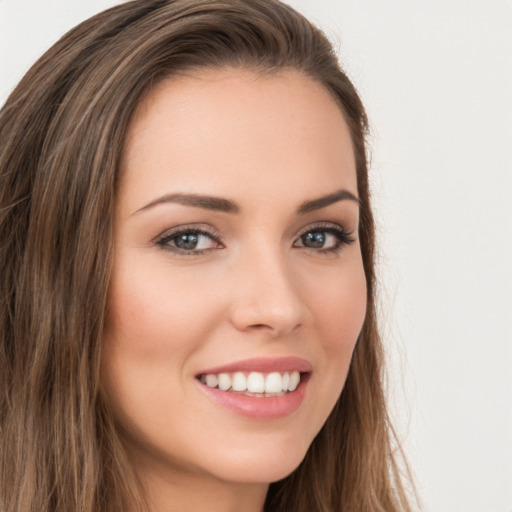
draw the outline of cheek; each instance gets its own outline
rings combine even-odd
[[[186,381],[190,374],[189,363],[192,355],[207,340],[216,316],[216,301],[208,296],[207,290],[198,290],[199,283],[189,278],[185,279],[175,272],[171,274],[167,265],[160,262],[140,262],[133,256],[131,260],[117,261],[109,293],[109,309],[103,344],[102,363],[102,380],[104,389],[119,416],[136,425],[145,417],[140,411],[163,410],[178,397],[186,395]]]
[[[316,368],[313,373],[310,383],[310,399],[308,417],[310,433],[309,442],[315,437],[324,424],[339,398],[344,386],[351,362],[354,348],[362,328],[366,313],[367,295],[366,280],[360,256],[352,253],[353,258],[347,259],[340,265],[322,273],[318,271],[315,275],[315,280],[307,278],[303,283],[308,289],[304,289],[308,302],[308,306],[312,321],[310,328],[304,334],[308,341],[314,340]]]
[[[106,337],[110,344],[122,345],[124,350],[140,360],[171,357],[177,361],[181,352],[191,351],[202,339],[201,332],[208,332],[215,315],[216,298],[206,290],[201,288],[201,280],[192,278],[185,279],[175,272],[171,273],[164,263],[157,262],[153,265],[138,264],[136,260],[124,265],[120,263],[112,280],[109,302],[110,306]],[[197,321],[201,311],[201,322]]]
[[[367,296],[366,280],[362,264],[355,261],[353,265],[348,265],[335,274],[325,285],[322,293],[312,297],[310,309],[314,315],[316,329],[321,341],[319,358],[321,379],[317,380],[317,397],[322,397],[315,405],[318,412],[317,417],[322,420],[318,427],[319,429],[332,410],[342,391],[347,376],[356,342],[361,331],[366,314]]]
[[[352,350],[362,327],[366,313],[367,296],[366,281],[362,264],[356,264],[342,270],[332,279],[325,283],[322,293],[318,293],[311,299],[311,307],[315,320],[316,327],[321,333],[324,349],[330,353],[345,353]]]

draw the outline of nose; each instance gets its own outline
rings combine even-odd
[[[280,337],[288,335],[300,327],[307,318],[307,309],[298,290],[299,285],[285,259],[277,255],[258,255],[245,262],[237,273],[236,288],[231,313],[231,322],[239,331],[267,331],[272,337]]]

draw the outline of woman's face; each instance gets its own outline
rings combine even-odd
[[[358,237],[359,214],[355,165],[349,130],[336,103],[321,85],[292,70],[262,77],[249,71],[229,70],[204,71],[162,82],[141,102],[129,127],[123,158],[117,207],[115,256],[102,366],[103,385],[127,437],[134,460],[147,471],[165,471],[183,480],[187,476],[242,483],[266,483],[283,478],[297,467],[334,406],[342,390],[366,308],[366,285]]]

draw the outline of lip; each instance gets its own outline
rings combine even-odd
[[[221,366],[206,369],[198,373],[196,376],[211,374],[241,372],[249,372],[253,371],[262,373],[298,371],[301,373],[310,373],[312,370],[312,365],[306,360],[301,358],[290,356],[291,357],[268,358],[255,358],[234,362]]]
[[[281,358],[256,358],[230,363],[226,365],[210,368],[201,372],[196,376],[211,374],[255,371],[265,373],[298,371],[302,374],[300,383],[295,390],[282,396],[266,397],[253,397],[233,392],[228,392],[213,388],[201,383],[197,378],[196,381],[203,393],[216,404],[221,406],[236,414],[254,419],[267,420],[282,418],[291,414],[299,408],[305,397],[312,369],[312,365],[306,360],[295,357],[283,357]]]

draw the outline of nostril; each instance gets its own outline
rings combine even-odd
[[[248,331],[261,332],[268,330],[279,336],[291,333],[303,322],[306,309],[304,303],[294,294],[289,293],[286,297],[278,291],[274,289],[273,292],[266,292],[266,294],[256,293],[257,290],[248,290],[252,293],[243,294],[239,296],[233,301],[232,308],[230,312],[230,319],[232,323],[238,330],[246,332]]]

